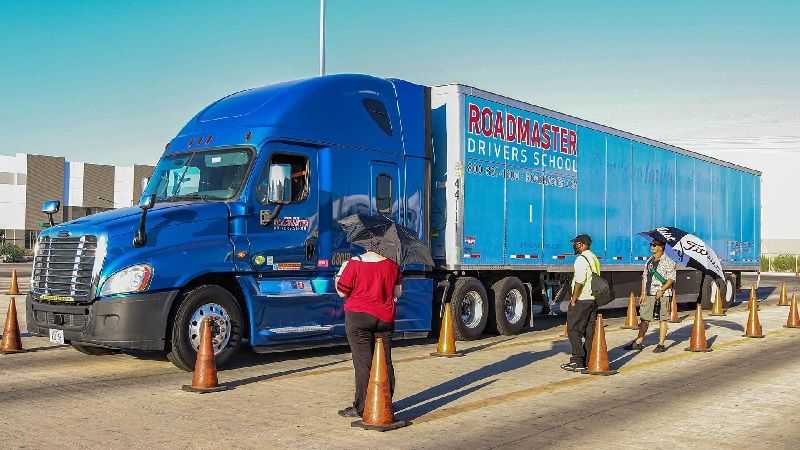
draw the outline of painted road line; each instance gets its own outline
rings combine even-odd
[[[534,397],[543,394],[551,393],[571,387],[604,379],[603,377],[584,376],[586,377],[569,378],[533,387],[502,394],[477,401],[434,411],[414,419],[414,423],[423,423],[437,420],[468,412],[479,410],[484,408],[522,399]],[[707,354],[698,354],[690,352],[683,352],[644,362],[629,365],[618,370],[621,373],[632,373],[655,366]],[[741,338],[736,340],[723,343],[714,346],[715,350],[724,350],[742,345],[757,342],[747,338]],[[783,329],[767,333],[768,336],[774,337],[789,334],[787,330]]]

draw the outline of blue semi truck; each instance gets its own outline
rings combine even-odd
[[[201,110],[166,146],[137,206],[105,212],[50,227],[38,236],[27,314],[28,331],[91,354],[119,351],[163,351],[176,366],[189,370],[194,364],[201,319],[211,318],[218,364],[223,364],[243,345],[265,352],[338,344],[345,338],[343,304],[331,281],[342,263],[360,250],[346,241],[336,221],[354,213],[383,214],[416,232],[431,248],[436,266],[406,266],[396,325],[397,337],[425,336],[435,327],[442,307],[453,308],[457,338],[477,339],[486,331],[514,335],[532,323],[535,304],[552,310],[561,306],[572,265],[570,239],[579,233],[591,234],[606,277],[623,303],[629,292],[638,292],[641,267],[648,254],[647,243],[635,233],[662,225],[676,226],[705,238],[722,258],[727,280],[705,281],[693,270],[680,270],[677,288],[683,302],[719,289],[730,302],[742,271],[757,270],[760,238],[760,173],[749,169],[564,114],[462,85],[428,87],[400,80],[360,75],[334,75],[277,84],[234,93]],[[52,217],[60,205],[54,200],[42,207]]]

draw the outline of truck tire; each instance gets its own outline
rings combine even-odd
[[[701,287],[701,303],[703,309],[711,309],[713,305],[712,298],[713,293],[712,284],[716,284],[716,289],[720,290],[720,295],[725,303],[727,296],[727,283],[716,279],[710,276],[706,276]],[[727,308],[731,304],[727,303],[723,305]]]
[[[515,277],[506,277],[494,283],[489,292],[492,302],[492,306],[490,318],[497,332],[502,335],[515,335],[521,332],[525,325],[530,309],[530,304],[525,287],[521,281]]]
[[[455,283],[452,295],[449,303],[454,321],[454,332],[457,340],[474,340],[480,338],[483,333],[487,323],[489,314],[486,290],[480,281],[471,277],[460,277]]]
[[[183,295],[172,322],[170,341],[170,346],[167,357],[174,365],[183,370],[190,371],[195,367],[196,353],[200,340],[200,328],[203,318],[208,317],[212,318],[213,343],[215,351],[215,360],[217,367],[223,366],[238,350],[241,344],[243,327],[241,310],[235,298],[228,290],[216,285],[202,285],[191,290]]]
[[[74,349],[84,354],[89,355],[95,356],[115,354],[121,352],[118,350],[102,347],[88,345],[74,344],[70,344]]]

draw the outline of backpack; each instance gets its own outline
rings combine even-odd
[[[590,284],[594,300],[598,306],[603,306],[611,302],[615,297],[607,281],[601,277],[599,273],[594,273],[593,266],[586,256],[581,255],[588,263],[592,274]]]

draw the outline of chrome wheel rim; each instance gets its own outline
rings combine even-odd
[[[200,336],[202,321],[207,318],[211,320],[212,340],[215,355],[222,351],[227,345],[230,339],[231,331],[231,321],[228,313],[221,305],[214,303],[207,303],[196,309],[192,315],[189,325],[189,339],[193,348],[197,351],[200,345]]]
[[[733,302],[734,296],[735,295],[734,290],[733,284],[731,280],[726,280],[726,289],[725,298],[727,303],[730,304]]]
[[[524,308],[524,299],[522,293],[517,289],[511,289],[506,295],[504,299],[504,312],[506,321],[513,324],[518,322],[521,320]]]
[[[471,291],[466,293],[461,302],[461,317],[462,323],[469,328],[476,328],[483,318],[483,299],[479,293],[475,291]]]

